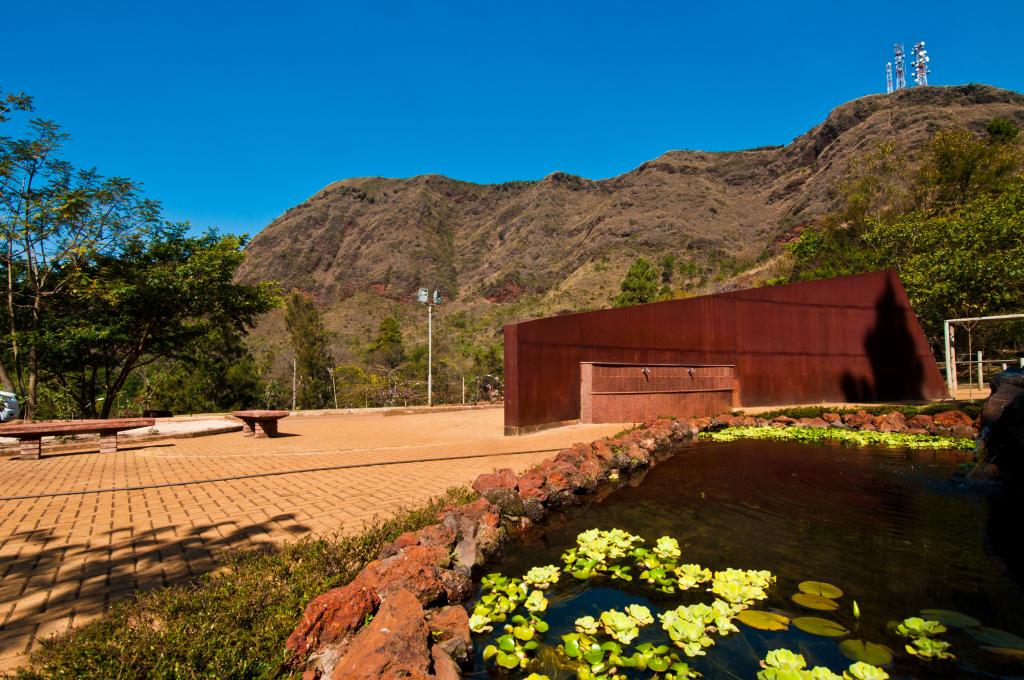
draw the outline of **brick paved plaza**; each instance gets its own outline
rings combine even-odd
[[[502,410],[491,408],[440,413],[392,415],[380,413],[287,418],[281,422],[281,438],[254,441],[236,433],[129,445],[115,454],[60,452],[35,460],[0,459],[0,568],[4,577],[0,585],[0,670],[15,666],[36,641],[99,616],[112,604],[139,589],[177,583],[213,569],[223,550],[257,546],[303,535],[357,531],[367,521],[422,502],[493,468],[525,469],[576,441],[590,441],[620,430],[620,425],[573,426],[510,439],[502,436]]]

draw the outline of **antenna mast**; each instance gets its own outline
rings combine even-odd
[[[914,75],[916,86],[928,86],[928,75],[930,71],[928,64],[930,60],[924,47],[926,42],[922,41],[915,44],[913,48],[915,60],[911,63],[915,70]]]
[[[904,49],[902,43],[895,43],[894,48],[895,76],[896,76],[895,89],[901,89],[906,87]]]
[[[886,64],[886,80],[887,94],[891,94],[893,91],[893,81],[892,66],[891,62]]]

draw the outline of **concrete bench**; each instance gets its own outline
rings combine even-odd
[[[120,418],[112,419],[69,421],[51,421],[0,425],[0,437],[18,438],[20,442],[20,460],[39,459],[42,451],[41,439],[46,436],[68,436],[82,434],[99,434],[99,453],[113,453],[117,451],[117,436],[119,432],[144,427],[151,427],[156,423],[154,418]]]
[[[278,433],[278,421],[290,415],[290,411],[258,410],[235,411],[231,414],[243,422],[242,436],[249,436],[257,438],[275,437]]]

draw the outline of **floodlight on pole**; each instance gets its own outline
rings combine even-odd
[[[418,302],[427,306],[428,312],[428,365],[427,388],[427,405],[432,407],[432,310],[433,306],[441,304],[442,298],[439,290],[430,291],[426,288],[420,288],[417,295]]]

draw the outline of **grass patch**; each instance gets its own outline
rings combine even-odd
[[[844,444],[858,446],[882,446],[921,449],[953,449],[973,451],[975,446],[974,440],[941,436],[899,433],[888,433],[827,428],[797,427],[778,428],[768,427],[744,427],[727,428],[716,432],[702,432],[698,437],[722,442],[733,441],[740,439],[766,439],[796,441],[810,443],[818,443],[826,441],[836,441]]]
[[[465,487],[455,487],[418,509],[402,511],[393,518],[374,522],[357,535],[326,538],[307,538],[287,543],[275,550],[238,552],[226,556],[224,567],[189,584],[144,592],[114,608],[108,615],[60,637],[45,640],[31,656],[29,666],[6,676],[26,680],[40,678],[263,678],[291,677],[283,645],[310,600],[324,591],[351,581],[366,563],[376,558],[383,546],[405,531],[415,530],[436,522],[438,513],[448,504],[472,501],[477,495]]]
[[[835,413],[842,414],[853,413],[863,410],[872,415],[883,415],[893,412],[902,413],[907,419],[916,415],[930,415],[955,410],[961,410],[971,418],[975,419],[979,416],[984,405],[982,401],[975,402],[938,402],[919,406],[899,405],[875,406],[854,409],[846,408],[829,408],[817,406],[803,406],[779,409],[756,414],[758,418],[770,419],[780,416],[785,416],[797,419],[820,417],[825,413]],[[733,412],[739,415],[745,415],[742,410]]]

